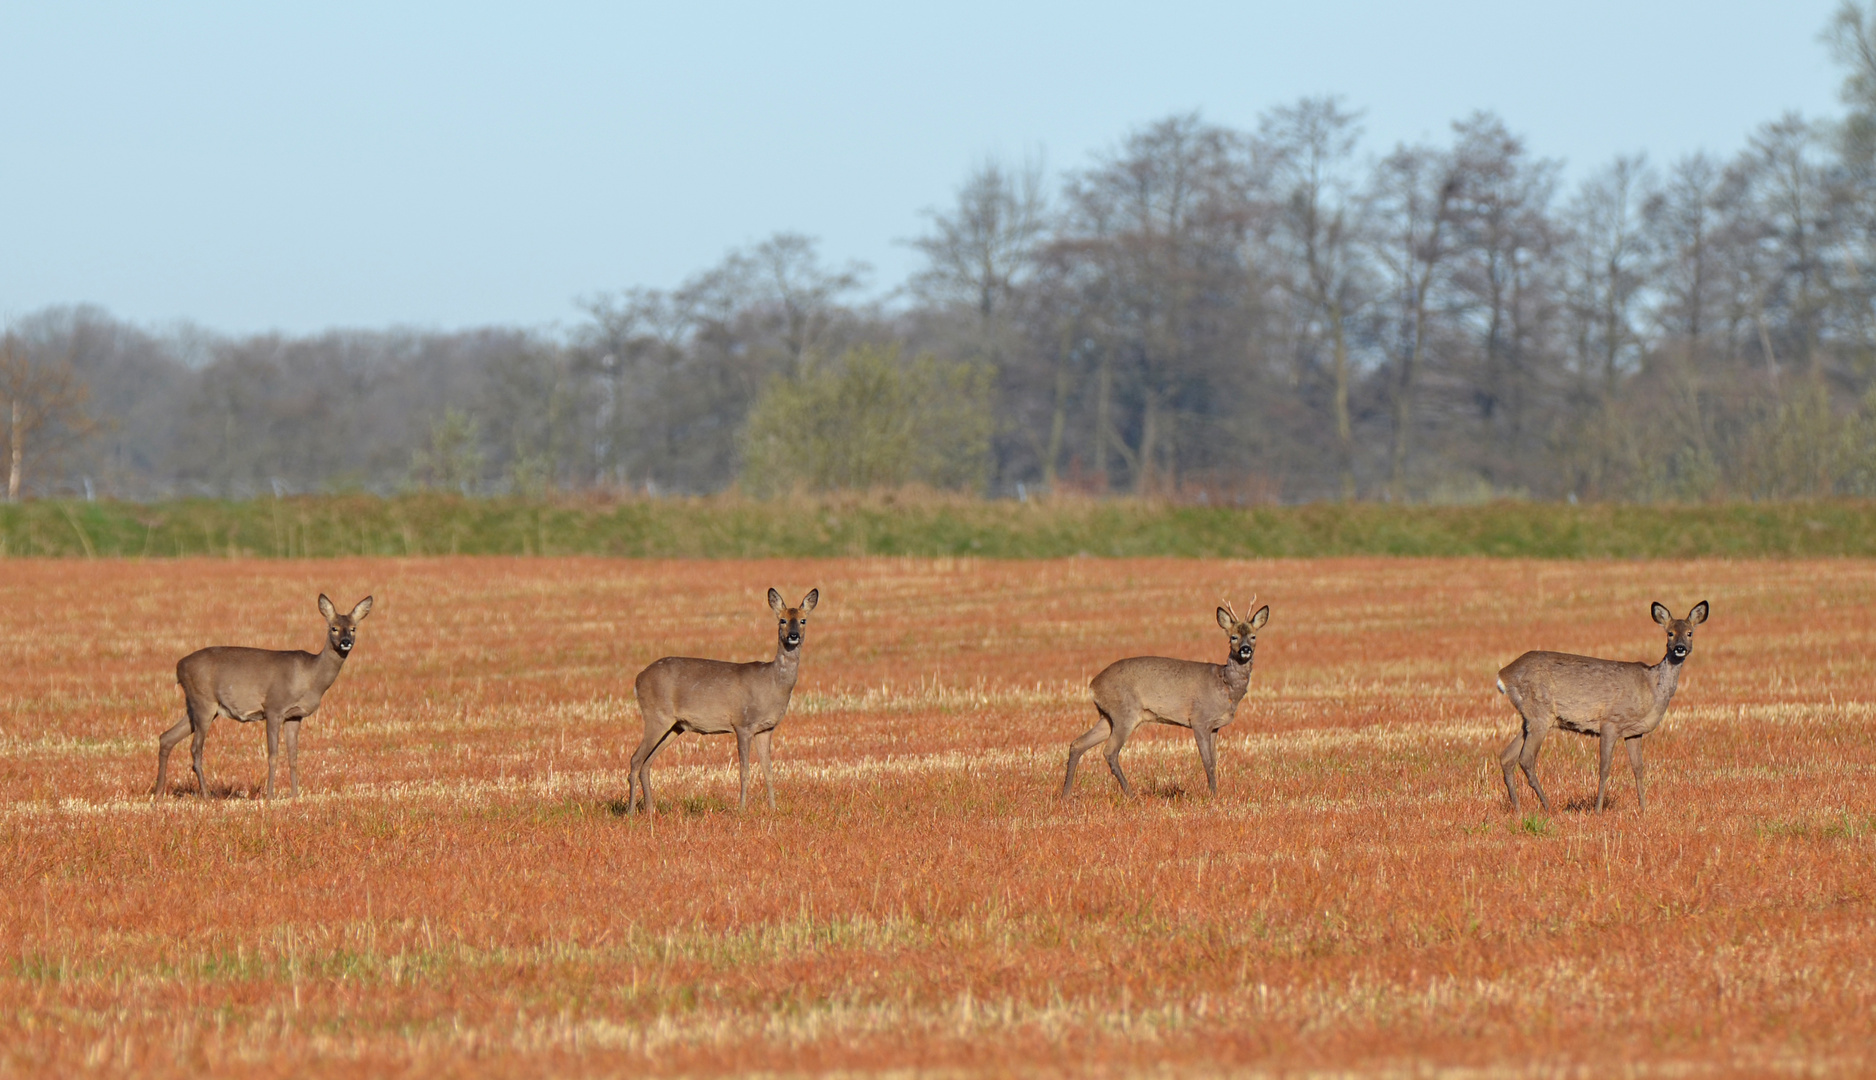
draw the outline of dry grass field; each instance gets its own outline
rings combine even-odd
[[[1876,562],[1728,562],[897,560],[702,562],[449,558],[316,561],[0,561],[0,1075],[502,1075],[791,1073],[1517,1076],[1845,1075],[1876,1070]],[[1558,812],[1512,818],[1495,767],[1514,715],[1492,687],[1494,670],[1529,647],[1658,660],[1652,601],[1713,603],[1668,722],[1648,739],[1650,810],[1642,817],[1620,760],[1612,812],[1594,815],[1594,743],[1553,734],[1539,766]],[[757,660],[774,649],[766,587],[820,589],[792,711],[775,738],[779,808],[736,811],[733,739],[688,737],[659,759],[657,818],[620,816],[638,725],[631,676],[667,652]],[[303,798],[264,803],[261,725],[219,721],[206,751],[212,798],[196,800],[183,745],[168,793],[150,801],[157,734],[181,715],[174,661],[207,643],[316,648],[319,590],[344,606],[376,593],[355,654],[302,737]],[[1147,728],[1124,757],[1141,797],[1128,803],[1092,753],[1066,806],[1057,797],[1067,742],[1093,722],[1085,684],[1109,660],[1142,652],[1220,660],[1212,609],[1224,594],[1243,607],[1254,590],[1273,607],[1248,696],[1219,742],[1220,795],[1210,799],[1189,734]]]

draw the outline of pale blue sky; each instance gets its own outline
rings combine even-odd
[[[1839,77],[1817,37],[1837,0],[1631,0],[1252,3],[954,2],[939,4],[29,4],[0,0],[0,316],[14,317],[49,303],[92,302],[151,325],[186,319],[229,332],[391,325],[567,324],[578,317],[575,298],[634,284],[671,286],[736,247],[785,228],[821,237],[828,257],[872,262],[876,292],[899,283],[915,260],[900,242],[922,231],[921,209],[943,204],[975,159],[1042,150],[1054,172],[1079,167],[1134,126],[1182,110],[1245,128],[1268,106],[1331,91],[1364,112],[1370,150],[1445,133],[1448,122],[1477,109],[1495,110],[1541,154],[1566,159],[1574,173],[1641,149],[1660,162],[1700,148],[1732,154],[1752,128],[1789,110],[1834,116]]]

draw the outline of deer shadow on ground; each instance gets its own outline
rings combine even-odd
[[[723,797],[712,795],[694,795],[673,800],[657,799],[655,805],[658,814],[698,818],[739,812],[738,807]],[[623,798],[613,798],[600,804],[604,812],[614,817],[624,818],[627,814],[627,801]]]
[[[211,801],[229,801],[263,799],[263,785],[244,785],[231,782],[210,784],[204,798]],[[166,791],[157,793],[158,798],[166,797],[177,800],[190,799],[201,797],[195,784],[171,784]],[[276,797],[290,797],[290,793],[277,790]]]
[[[1177,781],[1161,779],[1156,779],[1140,785],[1139,797],[1143,799],[1154,799],[1173,802],[1179,802],[1193,797],[1193,792],[1188,791],[1186,787]]]
[[[1591,794],[1572,799],[1561,803],[1560,808],[1564,813],[1581,813],[1592,814],[1597,811],[1597,801],[1595,796]],[[1605,812],[1619,808],[1620,803],[1618,797],[1613,794],[1608,794],[1603,801],[1603,808]]]

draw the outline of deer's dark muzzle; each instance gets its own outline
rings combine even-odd
[[[802,640],[801,636],[797,633],[792,633],[785,636],[784,641],[785,645],[789,648],[795,648],[799,646]]]
[[[1254,651],[1253,646],[1242,646],[1237,650],[1236,657],[1239,663],[1249,663],[1253,657]]]

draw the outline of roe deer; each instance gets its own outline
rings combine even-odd
[[[347,614],[340,614],[323,593],[317,603],[328,624],[325,648],[316,655],[297,650],[273,650],[228,646],[207,647],[185,656],[177,665],[177,681],[185,693],[186,718],[160,736],[158,772],[152,795],[163,792],[170,753],[177,743],[193,732],[192,759],[199,795],[206,797],[207,787],[203,767],[204,744],[214,719],[224,715],[242,723],[264,719],[269,767],[264,796],[273,798],[278,744],[285,729],[292,795],[298,796],[297,746],[300,722],[315,712],[324,694],[335,681],[356,640],[357,625],[368,615],[374,601],[368,595]]]
[[[1070,796],[1078,760],[1087,750],[1106,740],[1106,762],[1125,795],[1134,794],[1119,762],[1119,754],[1136,727],[1146,721],[1192,728],[1212,795],[1216,795],[1215,758],[1215,733],[1234,719],[1236,707],[1247,691],[1256,641],[1255,632],[1266,624],[1270,606],[1260,607],[1248,621],[1241,620],[1228,605],[1217,609],[1217,623],[1229,636],[1228,660],[1224,665],[1150,656],[1122,659],[1105,668],[1090,682],[1094,704],[1102,719],[1070,745],[1062,797]]]
[[[1645,811],[1642,739],[1660,724],[1676,690],[1683,662],[1691,652],[1694,627],[1708,620],[1709,606],[1702,600],[1685,619],[1674,619],[1670,610],[1657,601],[1651,605],[1651,616],[1667,630],[1667,651],[1662,661],[1652,665],[1541,651],[1527,652],[1498,672],[1497,686],[1522,717],[1522,728],[1501,753],[1501,769],[1513,812],[1521,805],[1512,769],[1520,768],[1547,813],[1551,806],[1533,771],[1542,741],[1552,727],[1601,738],[1596,811],[1603,810],[1616,743],[1625,740],[1637,787],[1638,812]]]
[[[781,594],[772,587],[768,592],[768,604],[778,620],[776,656],[773,660],[742,663],[685,657],[665,657],[651,663],[635,678],[635,693],[644,721],[644,735],[629,764],[627,814],[631,815],[642,793],[647,814],[655,813],[649,785],[649,764],[672,736],[686,732],[735,735],[741,776],[739,808],[746,807],[750,751],[752,743],[762,768],[770,809],[775,807],[771,770],[771,734],[786,712],[798,676],[799,654],[808,615],[818,603],[818,589],[811,590],[796,608],[785,607]]]

